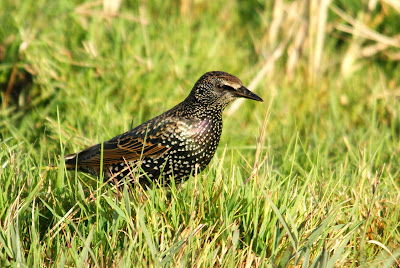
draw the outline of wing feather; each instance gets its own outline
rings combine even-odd
[[[156,158],[166,153],[171,148],[165,145],[162,145],[164,140],[172,134],[170,133],[179,131],[175,122],[170,120],[167,120],[157,128],[153,129],[151,127],[151,121],[144,124],[121,135],[115,137],[110,140],[103,143],[103,165],[105,166],[126,161],[132,161],[139,160],[144,157],[149,157]],[[101,160],[101,144],[97,144],[82,151],[77,153],[65,156],[67,168],[86,167],[99,168]]]

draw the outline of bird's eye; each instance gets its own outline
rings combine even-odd
[[[222,90],[224,86],[220,83],[217,83],[216,86],[217,89]]]

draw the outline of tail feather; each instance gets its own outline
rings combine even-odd
[[[77,162],[77,157],[78,153],[74,153],[72,154],[71,154],[64,156],[65,164],[66,168],[69,169],[75,169],[75,167],[76,167],[78,163]]]
[[[90,163],[93,165],[93,160],[99,156],[100,154],[100,144],[97,144],[82,151],[64,156],[65,164],[67,169],[73,169],[78,168],[79,171],[82,167],[83,168]],[[97,164],[100,165],[100,162]]]

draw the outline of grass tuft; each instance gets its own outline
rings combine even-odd
[[[237,2],[233,1],[123,2],[111,0],[81,3],[74,1],[4,1],[0,5],[0,70],[0,266],[43,267],[115,267],[119,266],[242,267],[381,267],[400,266],[400,211],[398,207],[400,193],[399,120],[399,9],[395,1],[260,1]],[[140,186],[115,188],[92,176],[64,170],[63,156],[117,135],[163,112],[185,98],[198,77],[210,70],[221,70],[234,74],[267,102],[261,103],[239,101],[231,105],[224,114],[224,129],[219,148],[208,168],[182,184],[147,189]]]

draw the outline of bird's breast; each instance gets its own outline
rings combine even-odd
[[[221,132],[220,130],[221,128],[219,124],[211,121],[209,120],[202,120],[193,124],[188,124],[184,126],[181,135],[183,138],[191,141],[195,143],[200,145],[202,144],[206,144],[211,140],[209,139],[219,138]]]
[[[184,126],[182,126],[182,131],[180,134],[180,138],[181,142],[178,150],[183,150],[187,152],[190,156],[194,158],[195,162],[201,165],[201,166],[205,166],[213,156],[217,148],[221,134],[222,122],[214,122],[210,120],[202,120],[192,124],[187,124]]]

